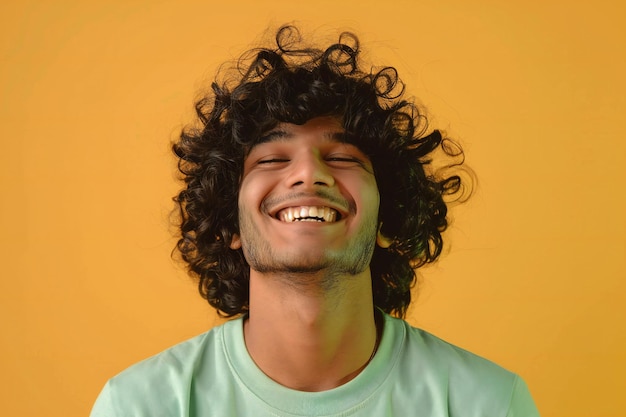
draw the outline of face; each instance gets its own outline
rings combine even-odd
[[[314,118],[303,125],[281,124],[266,134],[263,140],[252,149],[245,160],[239,196],[239,213],[240,235],[234,239],[232,248],[241,247],[252,270],[265,273],[287,273],[327,271],[331,274],[358,274],[368,269],[376,240],[378,225],[379,194],[370,161],[357,147],[341,142],[343,129],[337,119],[329,117]]]

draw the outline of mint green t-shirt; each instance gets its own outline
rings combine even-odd
[[[342,386],[322,392],[301,392],[284,387],[267,377],[255,364],[246,350],[243,335],[243,318],[235,319],[134,365],[108,381],[92,409],[91,417],[210,417],[251,416],[255,417],[278,416],[338,416],[381,417],[386,416],[465,417],[534,417],[539,415],[525,383],[519,377],[484,359],[447,343],[423,330],[414,328],[404,321],[385,315],[383,334],[376,355],[359,375]]]

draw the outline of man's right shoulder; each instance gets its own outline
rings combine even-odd
[[[140,416],[177,415],[183,410],[173,408],[186,407],[189,399],[189,390],[199,372],[213,372],[217,375],[227,367],[222,347],[224,326],[230,323],[226,323],[197,336],[177,344],[155,355],[134,364],[110,379],[106,384],[93,407],[91,417],[127,415]]]
[[[208,331],[181,342],[130,366],[112,378],[112,380],[122,380],[139,378],[144,379],[148,376],[166,376],[171,377],[177,375],[184,374],[202,360],[205,354],[219,346],[221,338],[221,325]]]

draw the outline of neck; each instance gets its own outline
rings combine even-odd
[[[359,275],[339,277],[330,280],[322,276],[309,275],[295,284],[294,278],[250,271],[250,314],[244,326],[246,346],[252,358],[263,372],[277,382],[290,388],[305,391],[320,391],[334,388],[351,380],[367,365],[376,347],[377,335],[371,287],[370,273],[368,269]]]

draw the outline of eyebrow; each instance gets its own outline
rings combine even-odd
[[[294,137],[296,135],[292,132],[287,131],[280,129],[272,130],[259,138],[259,139],[255,144],[255,146],[263,143],[272,142],[277,142],[286,141]],[[345,132],[337,131],[325,131],[324,134],[324,138],[334,142],[345,143],[347,142]]]

